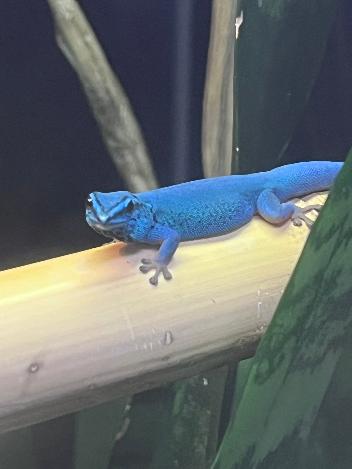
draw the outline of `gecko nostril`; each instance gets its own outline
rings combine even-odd
[[[110,217],[109,216],[108,214],[103,213],[99,213],[97,216],[100,222],[104,224],[108,221]]]
[[[85,205],[87,209],[89,209],[93,207],[93,201],[91,197],[89,195],[88,198],[87,197]]]

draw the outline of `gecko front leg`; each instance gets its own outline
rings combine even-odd
[[[152,244],[161,244],[160,248],[155,258],[155,259],[144,258],[141,260],[142,264],[139,268],[142,273],[146,273],[155,268],[155,274],[148,280],[152,285],[157,286],[159,276],[162,272],[165,280],[169,280],[173,277],[167,266],[171,260],[180,242],[180,236],[178,232],[168,227],[158,224],[156,224],[148,234],[148,238],[143,241]]]

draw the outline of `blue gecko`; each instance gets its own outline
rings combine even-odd
[[[142,259],[140,269],[144,274],[154,269],[155,273],[149,280],[152,285],[157,285],[161,272],[166,280],[173,278],[167,266],[181,241],[218,236],[235,230],[247,223],[258,214],[271,224],[281,224],[289,219],[293,220],[294,224],[299,225],[304,221],[309,227],[312,223],[305,214],[312,210],[319,210],[322,205],[311,205],[301,208],[287,200],[330,188],[343,163],[315,161],[298,163],[279,167],[270,171],[244,175],[236,175],[197,180],[136,194],[125,191],[107,193],[91,192],[86,201],[86,220],[95,231],[107,237],[127,242],[137,242],[161,246],[155,259]]]

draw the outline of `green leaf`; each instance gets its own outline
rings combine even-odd
[[[201,375],[179,381],[170,387],[171,396],[169,411],[164,417],[164,427],[158,448],[156,449],[150,469],[204,469],[209,468],[215,456],[217,448],[220,418],[224,392],[228,373],[228,367],[224,366]]]
[[[270,325],[258,348],[234,421],[230,423],[213,469],[250,469],[259,468],[282,469],[326,467],[348,468],[352,459],[352,447],[349,436],[352,431],[352,418],[344,418],[345,437],[338,444],[340,452],[344,454],[344,465],[325,465],[335,452],[334,437],[327,446],[326,443],[339,425],[342,407],[349,411],[352,407],[352,379],[349,372],[352,364],[352,196],[352,150],[312,231],[297,266]],[[336,403],[336,392],[339,399]]]
[[[291,138],[294,130],[303,112],[320,69],[332,23],[335,18],[337,0],[247,0],[242,2],[243,12],[243,22],[239,30],[239,37],[236,48],[235,81],[235,97],[236,112],[234,134],[234,141],[237,149],[234,153],[233,172],[246,172],[266,170],[279,165],[281,157]]]
[[[108,469],[118,434],[123,427],[125,410],[130,398],[126,397],[94,407],[95,408],[86,409],[76,414],[75,437],[74,443],[75,447],[74,456],[74,469]]]
[[[38,460],[32,438],[32,427],[26,427],[28,428],[21,429],[0,435],[0,467],[5,469],[40,469],[41,466]]]

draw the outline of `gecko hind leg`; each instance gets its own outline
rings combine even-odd
[[[319,204],[309,205],[305,207],[300,207],[291,202],[281,202],[278,196],[270,189],[264,189],[259,195],[257,201],[257,209],[259,214],[268,222],[274,224],[281,224],[290,219],[292,219],[294,226],[301,226],[303,221],[310,229],[314,222],[306,216],[306,213],[315,210],[320,211],[322,205]]]
[[[139,268],[139,270],[143,273],[147,273],[151,270],[155,269],[155,273],[151,278],[150,276],[149,282],[153,285],[158,285],[158,278],[161,273],[163,274],[165,280],[170,280],[172,279],[172,275],[170,271],[168,269],[166,265],[157,261],[150,259],[142,258],[144,259],[141,259],[142,264]]]

